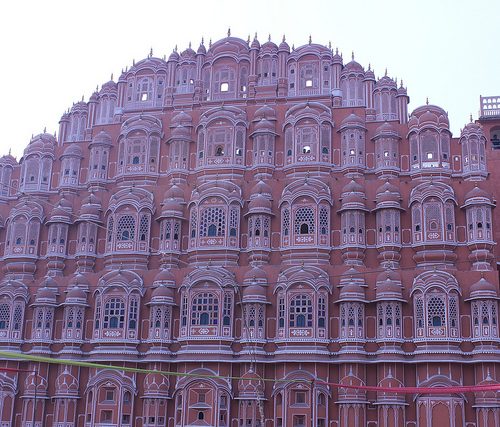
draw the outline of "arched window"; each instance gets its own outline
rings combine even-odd
[[[313,310],[311,298],[307,295],[301,294],[303,295],[297,295],[292,298],[290,302],[289,317],[289,326],[298,328],[311,327],[313,326]]]
[[[219,321],[219,300],[217,296],[211,293],[203,293],[196,295],[193,299],[192,304],[192,308],[191,325],[202,325],[204,326],[209,325],[217,325]]]

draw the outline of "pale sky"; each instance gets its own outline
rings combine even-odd
[[[387,66],[389,76],[402,78],[410,96],[410,111],[425,103],[426,98],[448,111],[454,136],[458,136],[460,130],[469,120],[469,115],[478,116],[480,95],[500,95],[500,0],[494,0],[314,0],[255,0],[249,1],[227,0],[142,1],[112,0],[58,1],[54,0],[12,1],[0,2],[0,79],[4,96],[0,106],[2,134],[0,141],[0,156],[10,151],[19,159],[32,134],[41,133],[45,126],[51,134],[58,129],[58,121],[65,110],[84,96],[86,101],[97,86],[109,80],[112,72],[116,81],[124,67],[147,56],[152,46],[155,56],[169,55],[176,44],[181,52],[191,40],[195,51],[203,36],[214,41],[226,36],[229,26],[233,36],[245,39],[256,32],[262,44],[271,33],[273,41],[279,43],[284,33],[288,43],[297,47],[307,43],[310,34],[314,43],[327,45],[329,41],[342,52],[346,63],[354,50],[356,60],[366,68],[370,62],[377,77],[382,76]]]

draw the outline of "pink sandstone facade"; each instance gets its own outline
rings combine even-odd
[[[88,102],[77,102],[61,118],[58,137],[45,133],[32,137],[19,162],[10,155],[0,158],[0,254],[3,258],[0,285],[0,351],[191,374],[179,377],[13,360],[1,357],[0,366],[23,371],[0,371],[0,427],[155,427],[207,426],[230,427],[432,427],[496,427],[500,425],[500,397],[495,392],[409,395],[332,387],[329,383],[398,387],[405,386],[434,387],[496,383],[500,378],[497,252],[500,218],[494,203],[500,177],[500,150],[494,150],[500,137],[500,107],[489,101],[479,122],[466,125],[458,138],[451,135],[447,113],[437,105],[422,105],[409,115],[407,90],[386,75],[379,79],[353,59],[346,61],[330,48],[311,42],[294,50],[286,43],[247,41],[229,37],[161,59],[150,55],[92,94]]]

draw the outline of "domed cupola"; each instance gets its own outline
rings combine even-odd
[[[467,192],[464,197],[465,202],[462,208],[465,208],[471,205],[486,205],[495,206],[495,204],[492,200],[491,194],[481,188],[476,184],[473,189]]]
[[[401,196],[399,188],[387,181],[377,189],[376,194],[376,209],[393,208],[397,209],[404,210],[401,206]]]
[[[340,290],[338,303],[345,301],[356,301],[366,303],[366,296],[365,294],[367,285],[366,284],[362,274],[357,270],[353,266],[346,271],[342,275],[340,280],[339,285]]]
[[[1,157],[0,158],[0,165],[3,166],[14,166],[18,165],[18,163],[16,159],[10,153]]]
[[[400,301],[404,302],[403,298],[401,276],[399,272],[395,270],[388,269],[377,276],[376,283],[376,297],[375,301],[389,301],[387,300],[396,301]]]
[[[156,403],[157,400],[162,402],[164,401],[159,399],[165,399],[169,398],[169,382],[168,377],[158,372],[150,372],[145,376],[144,381],[144,397],[155,400],[151,400]]]
[[[95,192],[91,192],[87,197],[83,199],[82,205],[79,214],[78,221],[91,221],[99,223],[101,222],[102,206],[100,201],[94,193]]]
[[[198,55],[206,55],[207,51],[205,45],[204,46],[204,41],[203,38],[200,44],[196,53]]]
[[[180,61],[195,61],[196,52],[191,48],[191,43],[189,43],[189,47],[182,52],[181,51],[180,58],[179,56]]]
[[[278,49],[280,53],[281,52],[290,53],[290,47],[286,41],[285,35],[283,35],[283,37]]]
[[[167,304],[174,305],[174,290],[170,287],[164,284],[160,284],[153,291],[151,295],[151,301],[147,305],[158,304]]]
[[[260,50],[260,43],[257,38],[257,33],[255,33],[255,35],[251,44],[250,45],[250,49]]]
[[[44,286],[38,289],[35,298],[34,306],[45,305],[56,307],[57,303],[57,292],[54,287],[49,288],[48,285],[57,286],[53,280],[54,279],[48,280],[47,278],[44,282]]]
[[[33,154],[42,154],[53,155],[54,149],[57,143],[55,136],[45,132],[35,136],[31,139],[29,144],[24,151],[24,157],[26,158]]]
[[[81,290],[88,291],[89,289],[90,284],[88,280],[85,275],[84,275],[79,272],[77,272],[70,280],[68,284],[68,288],[72,288],[76,287],[80,289]]]
[[[244,286],[243,293],[242,301],[245,305],[245,303],[260,303],[265,304],[267,303],[266,290],[268,279],[266,273],[260,268],[255,266],[246,272],[243,281]]]
[[[168,62],[175,61],[179,61],[180,56],[179,55],[178,51],[176,46],[175,48],[169,56],[168,58]]]
[[[368,70],[365,71],[365,75],[364,79],[365,81],[368,80],[375,82],[376,80],[374,72],[371,68],[371,65],[369,64]]]
[[[161,215],[158,219],[165,218],[175,218],[184,219],[184,207],[185,203],[184,196],[182,189],[174,183],[170,189],[165,192],[164,198],[161,204],[162,208]]]
[[[245,215],[258,214],[265,213],[263,214],[274,215],[272,211],[272,204],[270,200],[261,194],[258,194],[250,200],[248,207],[248,211]]]
[[[254,122],[258,122],[262,120],[263,119],[265,119],[269,121],[276,121],[276,113],[274,109],[266,104],[260,107],[255,111],[253,120]]]
[[[363,187],[355,181],[351,180],[342,190],[341,197],[341,208],[339,212],[346,210],[362,210],[367,211],[365,203],[366,203],[366,198]]]
[[[470,286],[469,293],[469,297],[466,301],[481,299],[494,299],[498,300],[499,299],[497,286],[489,281],[482,275],[480,279],[476,282]]]
[[[154,278],[152,283],[154,287],[162,287],[160,286],[166,287],[170,286],[171,287],[175,287],[175,277],[171,270],[171,269],[166,268],[162,268]]]
[[[82,305],[86,306],[87,304],[87,292],[83,289],[77,285],[67,290],[67,291],[64,303],[62,304],[67,305]]]
[[[97,133],[89,144],[89,146],[96,145],[111,146],[112,144],[112,140],[110,135],[106,132],[102,130],[98,133]]]
[[[70,224],[73,223],[72,214],[72,207],[71,203],[63,195],[55,207],[52,210],[50,214],[48,219],[47,224],[60,223]]]
[[[272,190],[270,186],[264,181],[263,180],[259,180],[256,185],[252,187],[250,199],[257,196],[257,195],[261,195],[267,198],[271,199],[272,195]]]
[[[261,49],[261,53],[264,54],[272,54],[277,53],[278,49],[278,47],[275,43],[271,41],[271,35],[269,35],[268,40],[262,45]]]

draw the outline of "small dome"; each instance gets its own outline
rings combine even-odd
[[[92,191],[87,197],[83,199],[82,205],[80,209],[79,216],[79,220],[89,220],[97,222],[100,222],[100,219],[102,210],[102,206],[100,201]]]
[[[283,36],[282,40],[279,46],[279,51],[288,52],[289,54],[290,50],[290,47],[286,41],[285,36]]]
[[[174,290],[170,287],[163,284],[155,288],[152,293],[151,298],[151,303],[168,302],[172,302],[174,298]]]
[[[493,284],[483,277],[481,277],[480,280],[473,284],[470,288],[470,293],[469,300],[474,299],[498,299],[498,293],[497,286]]]
[[[248,214],[253,213],[265,213],[272,214],[272,204],[270,200],[261,194],[258,194],[257,196],[252,199],[249,203],[248,208]]]
[[[338,50],[338,48],[337,48],[334,55],[333,54],[332,60],[332,64],[338,64],[343,65],[343,59],[341,55],[339,55]]]
[[[391,78],[386,75],[385,75],[377,81],[375,87],[378,88],[384,87],[387,88],[392,89],[397,89],[397,85],[395,81]]]
[[[248,285],[257,284],[267,284],[268,279],[267,275],[265,271],[259,267],[255,266],[254,265],[251,269],[246,272],[243,279],[243,283]]]
[[[260,44],[257,38],[257,34],[256,34],[250,46],[251,49],[260,49]]]
[[[360,127],[365,128],[365,123],[364,119],[360,117],[353,113],[352,113],[343,120],[342,121],[340,126],[340,130],[347,127]]]
[[[51,305],[56,303],[56,292],[55,290],[48,287],[47,288],[47,284],[51,284],[54,280],[50,281],[46,278],[44,287],[41,288],[37,291],[35,299],[35,303],[38,304],[49,304]],[[54,285],[57,286],[57,284]]]
[[[463,208],[471,205],[484,205],[484,204],[493,206],[494,205],[491,194],[482,189],[477,186],[476,185],[473,189],[466,193],[464,197],[465,201]]]
[[[368,70],[365,73],[364,80],[369,80],[376,81],[374,73],[370,66],[369,66]]]
[[[266,104],[266,105],[260,107],[255,111],[254,116],[254,121],[259,121],[262,119],[272,120],[276,120],[276,113],[274,109]]]
[[[5,165],[9,165],[14,166],[18,164],[15,158],[9,153],[10,154],[5,155],[0,158],[0,164]]]
[[[195,60],[195,56],[196,54],[194,50],[189,46],[188,48],[183,51],[180,55],[180,59],[182,60],[186,60],[190,59]]]
[[[197,52],[197,54],[204,54],[202,55],[206,54],[207,50],[206,52],[206,47],[204,46],[203,39],[199,46]]]
[[[252,187],[251,194],[251,199],[253,195],[255,198],[257,194],[261,194],[262,195],[271,197],[272,193],[271,187],[266,183],[262,180],[259,180],[256,185]]]
[[[387,180],[384,184],[377,189],[376,196],[377,209],[386,208],[395,208],[399,209],[401,202],[401,195],[399,189],[388,181]]]
[[[153,280],[153,285],[158,286],[162,284],[167,285],[175,285],[175,278],[173,274],[170,269],[162,268],[158,273]]]
[[[88,108],[88,105],[83,100],[74,104],[71,109],[71,113],[86,113]]]
[[[263,118],[256,123],[254,128],[256,132],[258,131],[263,132],[265,131],[274,133],[275,127],[273,123],[266,119]]]
[[[144,381],[144,396],[149,397],[164,397],[164,398],[169,396],[169,382],[168,378],[164,375],[157,372],[150,372],[145,376]]]
[[[173,116],[171,122],[171,127],[175,127],[179,125],[186,126],[192,126],[192,117],[188,114],[182,110]]]
[[[251,285],[244,288],[243,293],[243,303],[256,302],[266,302],[266,294],[267,294],[265,286],[254,284],[256,285]]]
[[[428,105],[420,106],[412,112],[410,119],[408,124],[410,129],[417,126],[431,125],[442,128],[449,128],[449,122],[447,114],[441,107],[434,105]]]
[[[278,50],[278,46],[273,42],[272,43],[271,38],[269,35],[268,41],[263,44],[261,48],[261,52],[266,53],[272,52],[276,52]]]
[[[346,193],[363,193],[364,195],[364,188],[354,180],[351,180],[348,184],[344,186],[342,190],[342,194]]]
[[[464,128],[461,133],[461,137],[472,135],[475,135],[484,136],[483,129],[481,125],[472,122],[467,124]]]
[[[344,273],[343,272],[340,282],[339,287],[341,288],[338,302],[347,300],[354,301],[360,301],[365,302],[365,285],[363,277],[361,273],[354,268],[351,268]]]
[[[74,277],[73,276],[69,282],[69,286],[81,288],[79,289],[88,289],[90,284],[89,283],[88,279],[83,275],[81,273],[77,272]]]
[[[37,135],[32,138],[29,144],[24,151],[24,157],[34,153],[41,154],[53,154],[54,149],[57,144],[57,142],[54,136],[50,134],[46,133],[41,134]]]
[[[100,93],[107,92],[115,91],[117,87],[117,84],[112,80],[110,80],[102,85],[102,87]]]
[[[168,59],[168,61],[178,61],[179,59],[179,55],[177,51],[175,50],[173,50]]]
[[[67,291],[65,302],[68,303],[82,302],[86,302],[87,295],[85,291],[81,288],[79,286],[75,286],[69,290]]]
[[[399,138],[399,134],[398,133],[392,124],[386,121],[375,130],[374,138],[381,137],[381,136],[388,137],[392,137]]]
[[[342,73],[346,73],[357,72],[364,73],[364,68],[357,62],[353,59],[343,67],[342,72]]]
[[[386,270],[378,275],[376,281],[376,300],[401,300],[403,296],[402,295],[402,290],[401,279],[400,275],[397,271],[391,270]]]
[[[177,184],[173,184],[165,193],[164,195],[164,199],[179,199],[184,200],[184,193],[181,187],[180,188]]]
[[[97,92],[93,92],[89,99],[89,102],[94,102],[94,103],[98,102],[98,94]]]
[[[63,153],[62,157],[76,157],[83,158],[83,155],[82,150],[77,144],[73,143],[66,147],[66,148]]]
[[[92,140],[91,144],[110,145],[112,145],[112,140],[110,136],[107,132],[103,131],[100,131]]]
[[[54,207],[49,216],[49,221],[48,219],[47,224],[52,223],[72,223],[71,213],[71,208],[66,207],[64,203],[60,200],[56,206]]]

